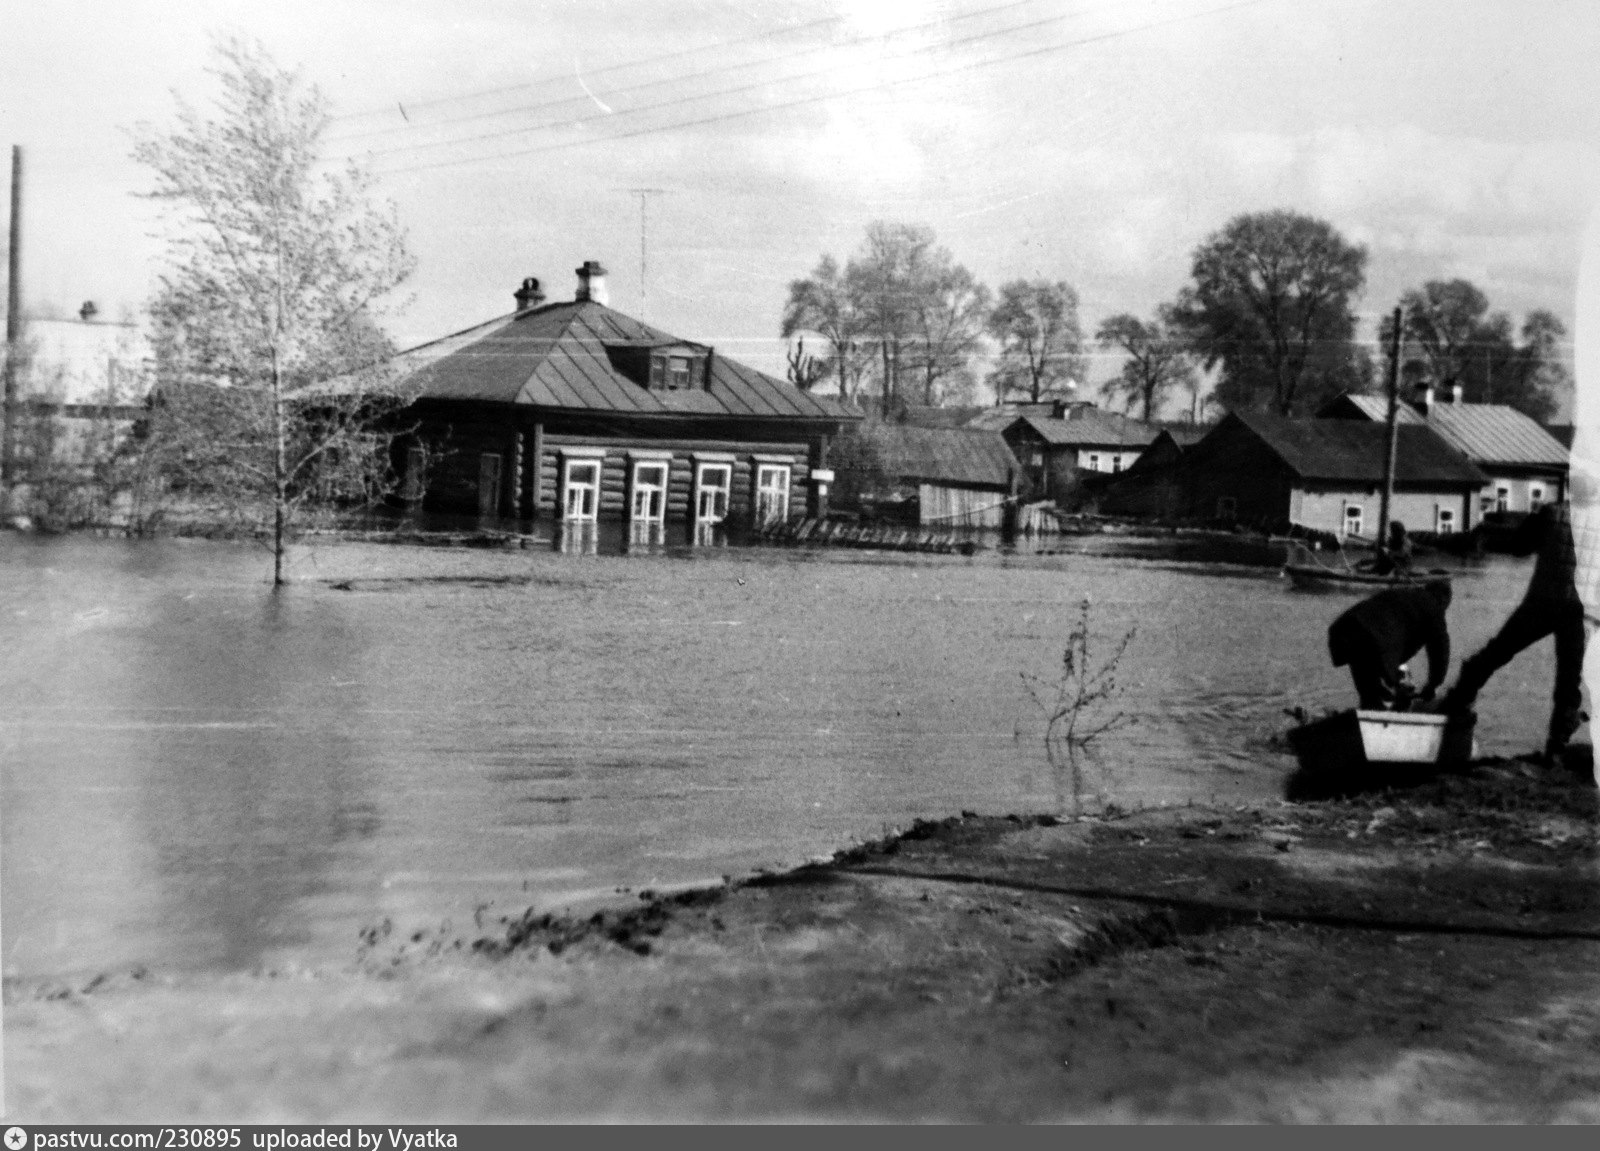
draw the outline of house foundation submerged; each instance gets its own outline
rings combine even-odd
[[[741,532],[827,511],[828,443],[861,414],[831,397],[817,396],[719,354],[714,347],[660,331],[606,305],[602,267],[591,260],[578,269],[579,286],[573,300],[546,304],[539,280],[529,277],[516,292],[517,311],[400,355],[395,386],[410,399],[393,457],[406,503],[434,512],[531,523],[544,520],[573,526],[619,521],[642,538],[674,526],[692,540],[730,529]]]

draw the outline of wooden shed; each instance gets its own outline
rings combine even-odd
[[[1017,461],[999,432],[977,429],[928,428],[885,423],[860,424],[843,438],[840,447],[840,488],[859,501],[863,496],[916,495],[919,525],[929,527],[1001,528],[1017,481]]]

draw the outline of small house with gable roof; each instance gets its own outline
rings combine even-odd
[[[1530,513],[1543,504],[1564,499],[1570,451],[1547,430],[1527,415],[1507,405],[1461,402],[1459,385],[1452,390],[1450,401],[1437,402],[1430,388],[1422,393],[1415,406],[1401,403],[1398,410],[1400,421],[1426,423],[1486,473],[1487,481],[1479,500],[1479,513]],[[1326,418],[1350,418],[1385,421],[1387,400],[1379,396],[1342,395],[1333,399],[1317,414]]]
[[[1387,453],[1387,426],[1370,421],[1347,419],[1292,419],[1268,414],[1231,412],[1176,461],[1162,490],[1172,504],[1163,511],[1179,518],[1234,521],[1273,529],[1293,525],[1346,538],[1370,539],[1377,533]],[[1487,477],[1429,426],[1419,421],[1399,425],[1391,516],[1412,529],[1444,533],[1469,530],[1477,520],[1477,496]]]
[[[969,426],[999,430],[1020,463],[1032,495],[1066,503],[1082,490],[1084,481],[1119,474],[1131,467],[1158,436],[1160,430],[1117,413],[1104,411],[1087,402],[1054,404],[1054,416],[1037,410],[992,409],[975,418]]]

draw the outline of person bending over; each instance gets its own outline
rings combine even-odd
[[[1448,670],[1451,647],[1445,615],[1452,598],[1451,584],[1445,579],[1414,586],[1394,588],[1379,593],[1351,607],[1336,619],[1328,631],[1329,650],[1335,667],[1348,666],[1362,710],[1396,710],[1401,701],[1402,666],[1420,650],[1427,648],[1429,676],[1418,697],[1425,702],[1432,699]]]

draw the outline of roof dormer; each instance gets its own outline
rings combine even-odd
[[[611,343],[605,348],[614,368],[635,383],[653,392],[710,391],[712,352],[711,347],[685,342],[676,342],[667,344]]]

